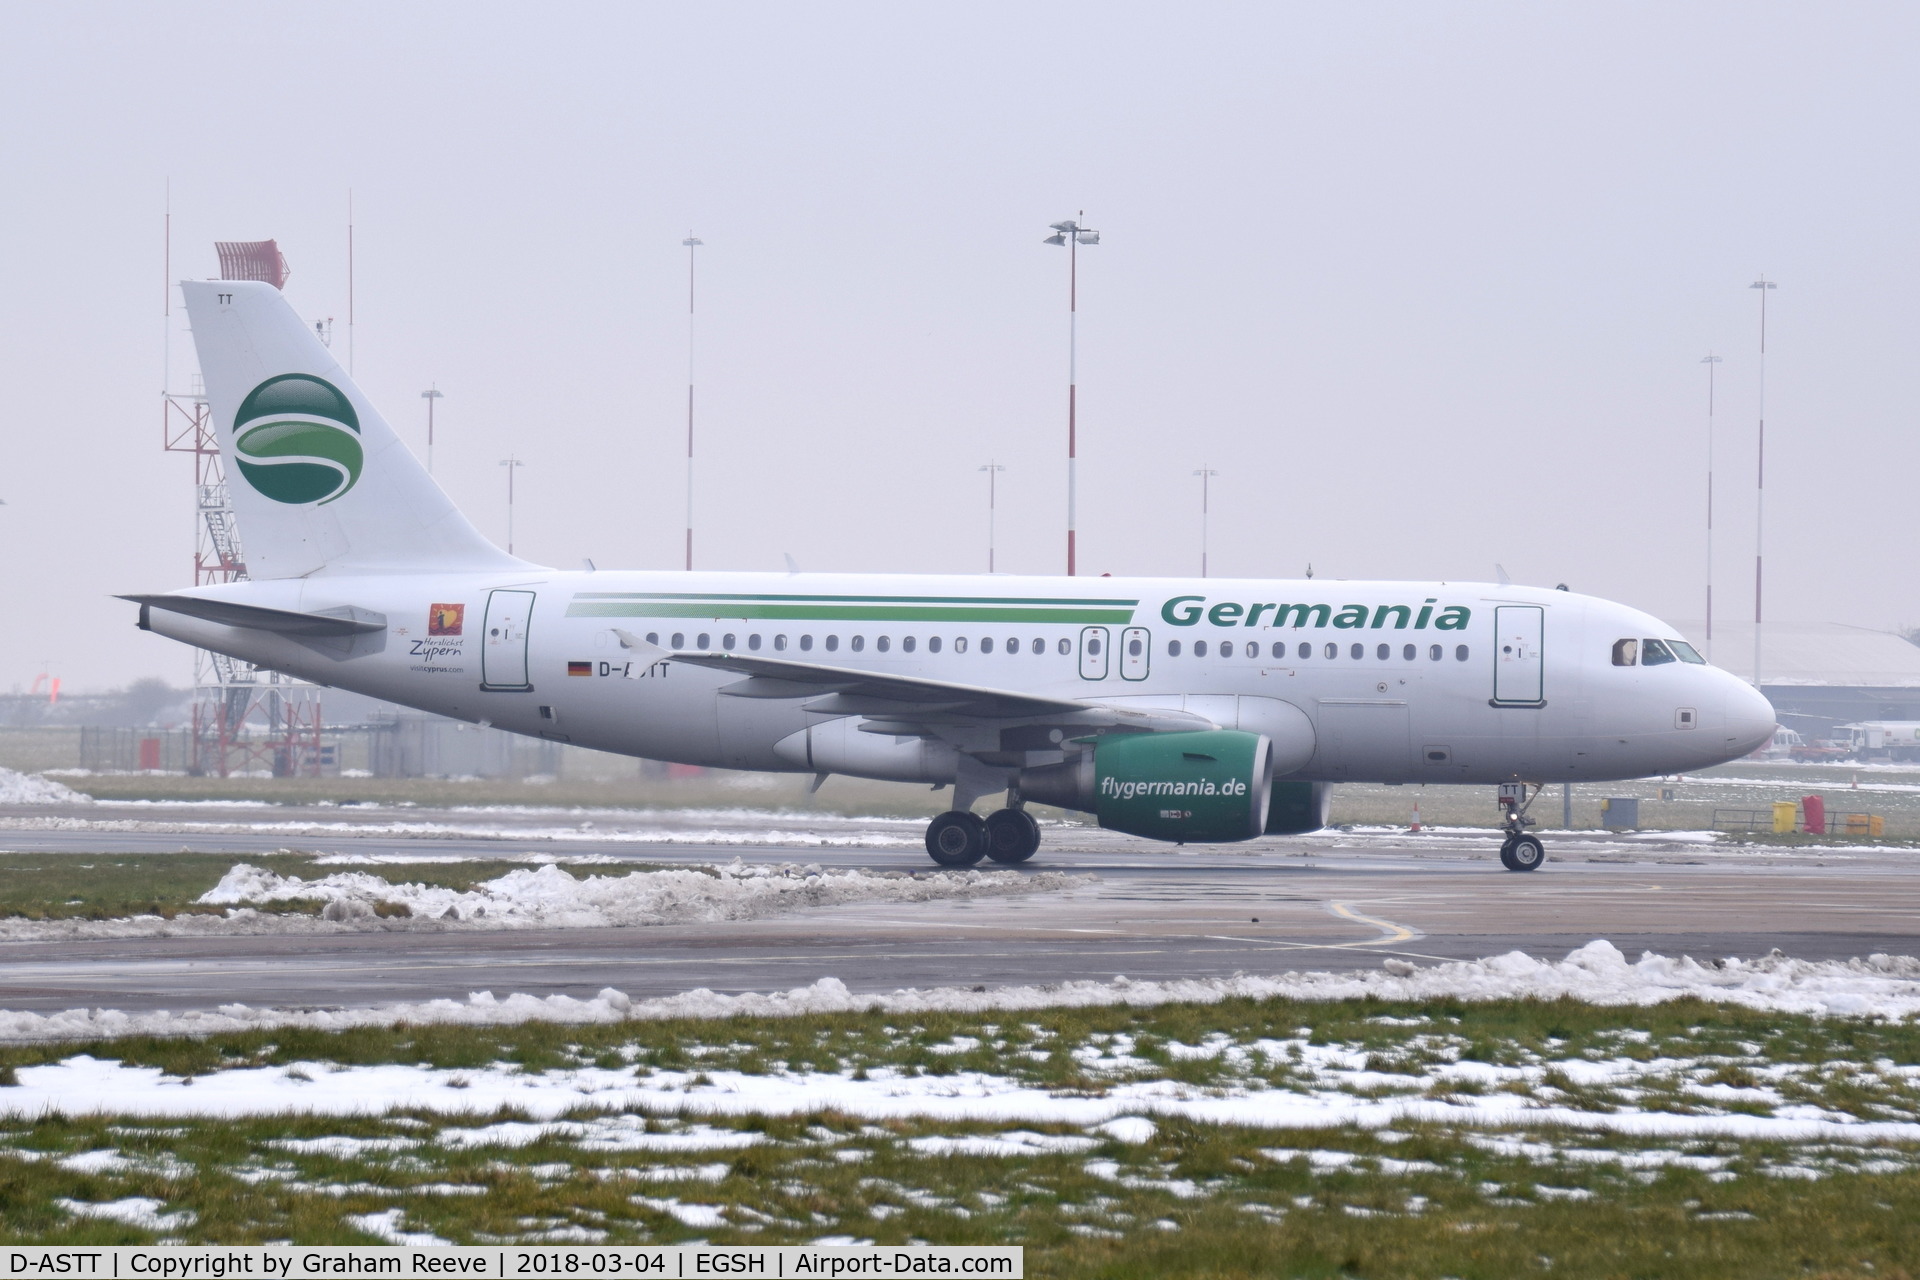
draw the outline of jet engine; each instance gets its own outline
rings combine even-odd
[[[1111,735],[1066,763],[1022,770],[1017,783],[1024,799],[1095,814],[1102,827],[1144,837],[1182,843],[1232,842],[1254,838],[1265,832],[1273,789],[1271,743],[1267,736],[1235,730]]]

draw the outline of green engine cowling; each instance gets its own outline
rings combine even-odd
[[[1267,736],[1232,729],[1194,732],[1116,735],[1104,738],[1074,761],[1022,771],[1018,785],[1023,798],[1095,814],[1102,827],[1148,838],[1183,843],[1235,842],[1264,834],[1272,795],[1271,744]]]

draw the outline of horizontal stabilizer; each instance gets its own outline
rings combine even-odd
[[[118,597],[151,608],[182,614],[218,624],[301,637],[344,637],[385,631],[387,624],[386,616],[350,606],[311,612],[286,610],[192,596],[163,594],[159,595],[127,595]]]

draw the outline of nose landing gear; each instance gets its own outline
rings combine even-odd
[[[1503,865],[1510,871],[1522,872],[1537,870],[1545,861],[1544,846],[1540,840],[1525,830],[1536,822],[1527,816],[1527,811],[1542,789],[1542,784],[1517,784],[1500,784],[1498,802],[1503,812],[1502,826],[1504,835],[1499,855]]]

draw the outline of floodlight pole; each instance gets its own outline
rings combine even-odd
[[[434,428],[434,416],[435,402],[445,395],[434,388],[419,393],[427,402],[428,407],[427,424],[426,458],[430,476],[433,472]]]
[[[1210,480],[1219,474],[1216,470],[1205,468],[1194,470],[1192,474],[1202,479],[1202,515],[1201,578],[1208,578],[1210,499]]]
[[[688,296],[687,355],[688,367],[686,454],[686,519],[684,568],[690,572],[693,567],[694,459],[694,331],[695,295],[695,250],[703,245],[702,241],[690,233],[681,243],[688,249]]]
[[[1766,333],[1766,306],[1768,294],[1778,286],[1763,275],[1749,287],[1760,292],[1759,339],[1759,402],[1756,489],[1755,619],[1753,685],[1760,690],[1762,681],[1764,492]]]
[[[1714,570],[1713,539],[1715,373],[1714,365],[1723,362],[1721,357],[1710,354],[1700,361],[1707,366],[1709,374],[1709,396],[1707,434],[1706,507],[1706,593],[1705,641],[1708,661],[1712,660],[1713,638],[1713,574]]]
[[[508,484],[508,541],[507,550],[510,556],[514,551],[514,516],[515,472],[526,464],[515,456],[500,460],[499,465],[507,468]]]
[[[1069,374],[1067,528],[1067,576],[1074,576],[1076,571],[1077,481],[1077,248],[1080,243],[1098,245],[1100,232],[1083,227],[1077,220],[1064,220],[1050,225],[1055,234],[1045,239],[1045,243],[1069,247]]]
[[[989,475],[989,575],[995,572],[996,519],[997,499],[997,474],[1005,470],[1005,466],[993,461],[977,469]]]

